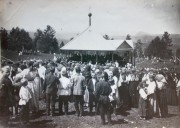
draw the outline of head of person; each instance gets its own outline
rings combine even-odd
[[[48,72],[53,74],[55,71],[55,67],[54,66],[50,66],[49,71],[51,72]]]
[[[66,76],[67,75],[67,71],[65,67],[64,66],[61,70],[61,74],[62,76]]]
[[[35,62],[32,61],[28,62],[27,66],[31,71],[33,69],[33,65],[34,63]]]
[[[1,69],[2,71],[2,76],[7,77],[10,75],[10,66],[5,66]]]
[[[149,78],[151,82],[154,81],[155,78],[153,74],[149,74]]]
[[[108,81],[108,75],[105,71],[103,74],[103,79],[104,81]]]
[[[21,82],[21,86],[27,86],[28,82],[29,81],[25,78],[23,78],[22,80],[21,78],[20,84]]]
[[[80,73],[81,71],[81,70],[80,66],[76,66],[75,69],[76,73]]]
[[[94,72],[92,72],[91,75],[92,78],[95,78],[96,76]]]

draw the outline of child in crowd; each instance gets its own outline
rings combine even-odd
[[[113,110],[113,114],[116,115],[117,115],[116,108],[117,103],[116,102],[116,98],[117,100],[116,96],[117,90],[117,86],[114,81],[113,77],[113,73],[111,70],[109,73],[109,83],[111,86],[112,91],[109,96],[110,102]]]
[[[138,87],[140,97],[139,95],[139,104],[138,109],[140,117],[140,119],[146,119],[147,117],[147,102],[148,104],[147,97],[147,89],[146,91],[147,85],[145,81],[144,81],[140,83]]]
[[[21,106],[21,110],[20,115],[21,123],[22,125],[30,123],[29,122],[29,101],[32,97],[29,90],[27,86],[28,82],[27,79],[23,78],[21,81],[21,86],[19,94],[20,98],[19,105]]]

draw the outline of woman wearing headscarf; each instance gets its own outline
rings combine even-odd
[[[149,80],[146,81],[146,82],[148,85],[147,89],[147,93],[148,97],[147,96],[148,100],[148,118],[150,118],[154,117],[155,113],[156,115],[157,109],[156,94],[156,84],[154,79],[156,78],[152,75],[154,74],[149,74]]]
[[[164,76],[163,77],[162,73],[160,73],[156,75],[157,90],[156,91],[157,100],[159,107],[160,110],[159,115],[161,117],[166,117],[168,114],[168,109],[167,100],[166,89],[166,85],[167,83]]]

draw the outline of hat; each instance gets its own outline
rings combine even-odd
[[[80,72],[81,70],[79,66],[76,66],[75,68],[76,72]]]
[[[62,67],[61,72],[62,75],[65,75],[66,73],[66,68],[64,67]]]

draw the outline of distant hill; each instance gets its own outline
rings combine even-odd
[[[131,37],[134,42],[137,42],[138,39],[141,39],[144,48],[148,46],[151,41],[157,36],[159,36],[161,38],[163,34],[155,34],[153,35],[148,33],[142,32],[137,33],[136,35],[132,36]],[[170,36],[172,39],[173,44],[172,49],[177,50],[175,49],[180,48],[180,34],[170,34]],[[69,41],[71,37],[72,35],[72,37],[76,37],[77,34],[70,34],[71,36],[68,36],[70,37],[65,39],[63,36],[63,34],[57,33],[56,32],[56,37],[58,41],[59,44],[63,41],[65,45],[68,41],[69,43]],[[114,36],[110,37],[116,39],[114,40],[119,39],[126,39],[126,35],[124,36],[119,35],[118,36]],[[30,37],[33,39],[34,39],[34,32],[29,32]],[[66,35],[65,33],[64,35]],[[67,35],[66,37],[68,37]]]

